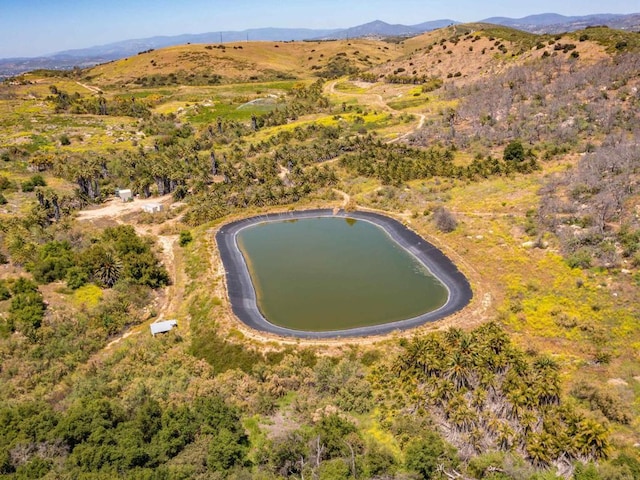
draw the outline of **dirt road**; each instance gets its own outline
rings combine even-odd
[[[339,97],[360,97],[367,105],[378,107],[387,112],[396,114],[404,112],[394,109],[387,104],[381,94],[373,93],[360,93],[352,92],[344,93],[336,90],[336,85],[341,80],[334,80],[325,85],[323,92],[326,94],[330,94]],[[408,112],[419,117],[418,123],[405,133],[387,142],[390,143],[395,143],[404,139],[405,139],[422,128],[426,119],[425,115],[421,113]],[[358,82],[353,82],[357,86]]]
[[[158,243],[162,248],[162,262],[169,273],[172,281],[171,285],[165,288],[158,298],[158,314],[154,321],[169,317],[178,310],[183,297],[183,283],[179,279],[182,271],[176,260],[176,246],[178,239],[178,235],[163,235],[158,233],[170,223],[178,222],[179,218],[174,218],[160,224],[132,224],[138,235],[152,236],[156,237]],[[94,221],[102,219],[112,220],[120,224],[125,224],[124,217],[130,214],[141,211],[142,206],[153,203],[160,203],[167,208],[172,201],[172,195],[165,196],[145,199],[137,199],[131,202],[124,202],[116,196],[98,208],[91,208],[80,211],[77,218],[81,221]],[[147,329],[147,323],[132,328],[110,342],[105,348],[105,351],[129,336],[138,334],[142,331]]]

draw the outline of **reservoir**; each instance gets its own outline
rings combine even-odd
[[[438,320],[461,310],[469,303],[473,295],[467,279],[442,252],[410,229],[390,217],[372,212],[336,212],[326,209],[275,213],[241,219],[221,226],[215,236],[224,269],[227,294],[232,311],[239,320],[253,329],[276,335],[309,338],[332,338],[377,335],[410,328]]]
[[[258,307],[268,321],[276,325],[299,330],[316,331],[338,330],[387,323],[411,318],[437,309],[446,303],[448,295],[446,287],[416,258],[400,246],[381,228],[367,221],[350,218],[318,217],[303,219],[260,223],[244,229],[238,234],[237,241],[248,267],[257,298]]]

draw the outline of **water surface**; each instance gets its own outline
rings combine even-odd
[[[295,220],[263,222],[243,229],[237,235],[238,245],[248,265],[253,285],[256,291],[259,309],[267,320],[273,324],[297,330],[318,331],[340,330],[364,326],[377,325],[410,318],[438,309],[447,302],[448,292],[442,283],[430,273],[426,267],[389,237],[383,229],[367,221],[335,217],[318,217]]]

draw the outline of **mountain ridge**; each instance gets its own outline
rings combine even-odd
[[[364,37],[409,37],[461,22],[450,19],[440,19],[428,21],[413,25],[391,24],[378,20],[345,29],[319,29],[267,27],[235,31],[224,31],[131,39],[89,47],[62,51],[36,57],[20,57],[0,59],[0,78],[16,75],[35,69],[49,69],[64,70],[78,67],[83,68],[135,55],[141,52],[171,46],[190,43],[226,43],[248,41],[310,41]],[[520,18],[492,17],[480,21],[514,28],[538,34],[573,31],[593,25],[605,25],[612,28],[629,29],[640,29],[640,13],[624,14],[596,14],[581,16],[566,16],[554,13],[541,13]]]

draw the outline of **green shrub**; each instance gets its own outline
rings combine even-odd
[[[180,234],[179,240],[179,244],[182,248],[183,247],[192,242],[193,239],[190,231],[181,231]]]
[[[445,445],[441,438],[434,432],[427,431],[419,438],[415,439],[409,443],[405,451],[405,465],[408,470],[418,473],[420,477],[426,480],[433,478],[440,464],[448,466],[454,463],[455,459],[453,454]]]
[[[7,286],[5,281],[1,280],[0,281],[0,301],[4,301],[9,299],[10,297],[11,299],[11,293],[8,287]]]
[[[21,276],[12,287],[12,294],[13,298],[9,310],[9,324],[12,329],[16,329],[20,331],[32,341],[36,341],[36,332],[40,328],[46,308],[43,298],[34,282]]]
[[[592,266],[592,256],[590,250],[586,248],[581,248],[576,251],[567,257],[566,261],[568,265],[572,268],[576,268],[587,269]]]
[[[55,281],[64,279],[67,273],[68,269],[75,265],[74,254],[68,242],[64,242],[52,241],[40,247],[37,260],[27,265],[27,270],[32,273],[36,281],[40,283],[49,283]]]
[[[35,189],[35,187],[43,187],[47,185],[46,182],[42,176],[37,174],[31,177],[28,181],[22,183],[21,188],[23,192],[33,192]]]
[[[29,181],[34,187],[39,187],[37,186],[43,187],[47,185],[44,179],[41,175],[37,174],[33,175]]]
[[[79,266],[74,266],[69,268],[66,272],[65,279],[69,288],[75,290],[85,285],[89,280],[89,275],[86,270]]]
[[[0,175],[0,191],[5,190],[6,190],[12,187],[12,183],[6,176],[2,175]]]
[[[598,472],[594,464],[591,463],[587,465],[581,464],[583,463],[578,463],[575,470],[573,477],[574,480],[602,480],[602,478]]]
[[[503,161],[508,162],[518,163],[524,161],[525,157],[525,151],[523,146],[520,141],[511,141],[505,148],[503,154]]]

